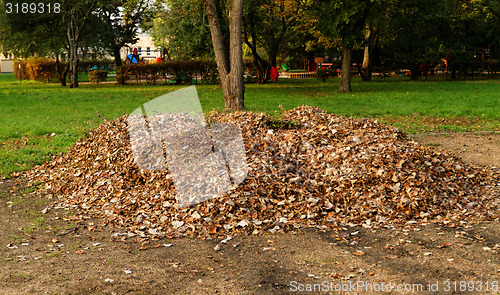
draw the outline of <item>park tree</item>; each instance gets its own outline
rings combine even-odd
[[[449,8],[447,0],[406,0],[393,2],[387,16],[390,21],[386,29],[387,38],[385,39],[384,50],[386,57],[392,60],[394,66],[407,67],[411,73],[411,79],[417,79],[419,76],[419,70],[421,65],[428,64],[439,57],[438,52],[439,47],[447,40],[451,40],[452,29],[449,20]]]
[[[57,59],[61,51],[65,49],[68,51],[68,62],[71,87],[78,87],[78,49],[86,23],[97,4],[97,0],[87,0],[83,1],[71,0],[65,0],[61,1],[48,1],[43,4],[50,4],[53,9],[50,13],[46,11],[43,13],[8,13],[6,22],[8,26],[4,35],[3,46],[9,51],[20,57],[37,56],[46,56],[54,53]],[[11,1],[21,6],[23,2],[19,0]],[[62,86],[66,83],[61,81]]]
[[[243,18],[243,35],[245,44],[249,47],[252,53],[253,63],[257,71],[257,83],[265,83],[268,78],[270,67],[277,67],[277,56],[287,40],[292,37],[292,33],[294,30],[294,26],[298,24],[296,16],[297,10],[297,2],[292,0],[250,0],[245,2]],[[262,56],[267,55],[267,60]]]
[[[494,23],[498,20],[488,5],[489,0],[466,1],[462,0],[404,0],[406,1],[393,1],[387,15],[388,21],[385,28],[385,36],[381,42],[386,59],[393,61],[393,66],[406,67],[411,71],[411,80],[420,78],[420,69],[427,71],[429,66],[433,66],[441,59],[445,60],[451,74],[451,78],[455,78],[457,71],[464,73],[473,62],[474,52],[477,48],[488,47],[489,43],[497,42],[500,34],[499,26]]]
[[[352,92],[351,81],[351,59],[354,48],[357,44],[363,42],[365,33],[366,23],[372,8],[376,0],[312,0],[304,3],[304,10],[307,10],[308,16],[309,27],[317,31],[323,39],[328,40],[341,50],[342,61],[341,78],[338,90],[340,92]]]
[[[60,7],[54,6],[55,1],[48,1],[44,3],[45,13],[35,13],[23,14],[15,13],[5,14],[6,10],[1,10],[0,25],[1,30],[0,41],[4,54],[12,54],[18,58],[24,58],[42,56],[48,56],[55,57],[56,61],[56,69],[58,74],[58,78],[62,86],[66,86],[66,78],[69,70],[68,66],[62,66],[59,57],[65,53],[68,49],[68,43],[66,27],[63,18],[53,16],[61,13]],[[49,6],[58,8],[50,13],[48,11]],[[22,1],[10,2],[22,6]]]
[[[207,12],[204,3],[198,0],[165,0],[157,2],[154,15],[150,22],[148,30],[153,38],[156,46],[167,47],[171,55],[176,58],[205,58],[214,56],[213,49],[208,21]],[[227,34],[227,25],[223,24],[221,26],[225,36]]]
[[[69,49],[69,56],[68,60],[70,77],[70,88],[78,88],[78,67],[79,61],[78,52],[78,48],[82,33],[92,12],[97,8],[97,0],[87,0],[83,1],[77,0],[66,0],[62,2],[63,19],[65,19]]]
[[[100,40],[103,42],[102,46],[106,48],[110,54],[114,57],[116,67],[122,66],[120,51],[126,44],[134,44],[137,40],[138,31],[141,24],[151,11],[150,6],[150,1],[144,0],[109,0],[111,1],[100,2],[93,16],[98,18],[93,29],[99,28],[98,32]]]
[[[229,111],[240,110],[245,109],[244,100],[243,63],[242,52],[242,26],[241,26],[243,10],[243,0],[228,0],[227,2],[221,1],[219,4],[217,0],[206,0],[206,5],[207,13],[218,71],[221,81],[221,85],[224,96],[225,105],[225,109]],[[221,19],[226,17],[220,13],[219,5],[228,5],[227,12],[228,10],[227,21],[229,28],[229,46],[225,46],[225,39],[221,23]]]
[[[393,0],[385,0],[383,1],[375,1],[366,20],[365,27],[364,40],[359,44],[363,51],[363,58],[362,63],[358,63],[358,71],[363,81],[370,81],[372,76],[373,60],[372,56],[374,51],[380,44],[384,37],[391,38],[385,34],[387,26],[390,21],[387,17],[387,15],[392,6]]]
[[[55,13],[21,13],[7,12],[7,8],[2,2],[2,8],[0,11],[0,43],[4,53],[10,53],[18,57],[25,58],[35,56],[44,56],[57,51],[64,46],[65,37],[65,31],[62,27],[62,22],[60,18],[54,16]],[[18,0],[8,2],[14,7],[22,7],[23,2]],[[55,3],[49,1],[43,4],[52,5]]]

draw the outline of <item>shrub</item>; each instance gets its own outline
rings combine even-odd
[[[320,79],[324,82],[326,82],[326,79],[331,77],[335,77],[337,74],[336,70],[334,69],[317,69],[316,72],[316,77]]]
[[[172,61],[157,63],[125,65],[117,69],[117,83],[122,84],[131,79],[135,79],[137,84],[139,84],[141,80],[146,80],[147,83],[154,84],[161,78],[167,82],[172,81],[177,84],[189,84],[198,81],[192,79],[201,78],[201,81],[208,83],[218,83],[218,71],[215,63],[210,61],[176,60],[178,61]]]
[[[44,58],[31,58],[26,61],[19,61],[15,63],[15,74],[16,78],[21,79],[28,79],[45,82],[50,82],[56,75],[56,65],[55,61]],[[21,65],[21,69],[19,69],[19,65]]]
[[[90,83],[99,83],[107,80],[108,72],[109,71],[101,70],[93,70],[88,73]]]
[[[14,70],[15,78],[20,80],[25,79],[29,79],[27,72],[27,68],[26,67],[27,63],[24,61],[15,61],[14,64]]]

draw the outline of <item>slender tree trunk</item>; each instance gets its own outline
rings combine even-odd
[[[351,59],[353,47],[350,45],[343,44],[342,49],[342,61],[341,78],[339,86],[338,92],[352,92],[351,81]]]
[[[231,0],[229,12],[229,53],[224,48],[224,39],[221,29],[215,0],[208,0],[206,1],[210,29],[222,88],[224,96],[225,105],[225,109],[229,111],[240,110],[245,109],[244,100],[243,60],[242,55],[242,30],[241,26],[243,9],[243,0]]]
[[[363,81],[370,81],[371,79],[372,74],[371,61],[371,49],[372,51],[374,45],[373,44],[373,35],[369,25],[366,26],[365,39],[367,40],[367,44],[364,48],[364,51],[362,67],[362,77]]]
[[[61,63],[59,59],[59,55],[57,53],[56,58],[56,69],[61,86],[66,86],[66,79],[69,69],[69,64],[64,67],[64,69],[61,69]]]
[[[76,88],[79,86],[78,81],[78,63],[79,61],[77,53],[78,47],[77,43],[75,39],[71,37],[70,33],[70,29],[68,29],[68,35],[70,51],[69,57],[69,61],[70,83],[70,88]]]
[[[370,61],[370,55],[369,53],[370,49],[368,45],[364,47],[364,55],[363,59],[362,68],[366,69],[367,68],[368,68]]]
[[[370,53],[371,49],[369,45],[366,45],[364,49],[364,54],[362,66],[362,80],[366,82],[371,80],[372,73],[371,62]]]
[[[68,20],[67,34],[69,46],[69,59],[70,85],[71,88],[76,88],[79,86],[78,81],[78,65],[79,61],[78,54],[78,44],[80,35],[90,15],[94,9],[97,1],[93,0],[87,7],[86,5],[85,11],[77,11],[77,6],[68,6],[67,14]]]
[[[116,46],[114,46],[113,49],[113,53],[115,61],[115,64],[116,68],[122,66],[122,62],[121,57],[120,47]]]
[[[251,43],[248,37],[248,33],[246,29],[244,32],[244,41],[251,50],[252,52],[253,64],[256,70],[257,74],[257,84],[265,84],[269,77],[270,68],[268,62],[261,58],[257,51],[257,40],[254,23],[251,16],[248,21],[250,24],[251,34],[252,38]]]

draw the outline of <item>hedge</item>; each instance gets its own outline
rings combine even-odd
[[[27,67],[27,62],[23,61],[14,61],[14,72],[15,78],[21,80],[25,79],[29,79],[27,72],[26,65]]]
[[[40,57],[38,58],[30,58],[26,60],[18,60],[14,62],[14,74],[17,79],[27,79],[45,82],[51,82],[55,78],[57,78],[56,61]],[[81,60],[78,66],[79,73],[88,73],[93,70],[101,70],[108,71],[114,69],[114,62],[107,60]],[[60,67],[64,69],[67,65],[67,62],[60,62]]]
[[[101,70],[91,70],[93,71],[89,71],[88,75],[89,77],[89,81],[92,83],[97,83],[102,82],[107,80],[108,72],[109,71]]]
[[[338,75],[336,69],[317,69],[316,72],[316,77],[324,82],[326,82],[327,77],[328,78],[335,77]]]
[[[127,65],[120,67],[116,70],[117,75],[116,79],[118,84],[124,84],[130,80],[135,80],[137,84],[144,80],[149,84],[155,84],[161,79],[167,83],[186,84],[197,83],[197,78],[201,78],[201,82],[213,84],[218,83],[218,73],[216,63],[211,61],[176,60],[158,63],[136,64]]]
[[[45,82],[50,82],[56,75],[56,62],[48,59],[39,57],[40,58],[30,58],[25,61],[15,61],[14,66],[15,77],[19,79],[27,79]]]

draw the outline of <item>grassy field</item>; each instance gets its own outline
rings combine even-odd
[[[405,78],[392,78],[385,80],[378,80],[368,83],[354,80],[353,85],[354,93],[346,94],[336,93],[339,79],[331,79],[324,83],[315,79],[304,79],[298,80],[282,79],[278,82],[266,85],[246,84],[245,104],[250,111],[262,111],[272,113],[280,110],[280,103],[286,110],[304,104],[313,105],[335,114],[357,117],[371,117],[397,126],[410,133],[439,130],[461,131],[478,130],[500,130],[500,80],[448,81],[409,81]],[[159,85],[139,85],[118,86],[111,84],[90,85],[83,83],[79,89],[63,88],[56,84],[45,84],[36,82],[15,80],[12,74],[1,74],[0,79],[0,175],[9,176],[12,172],[24,170],[48,160],[53,155],[65,151],[88,130],[97,127],[103,119],[111,120],[119,116],[129,113],[150,99],[185,86]],[[197,89],[204,112],[224,108],[222,93],[217,85],[198,85]]]

